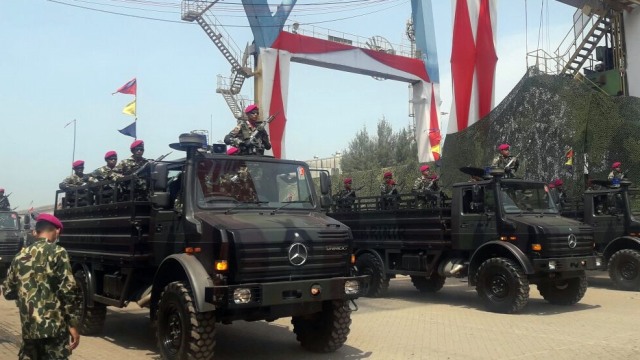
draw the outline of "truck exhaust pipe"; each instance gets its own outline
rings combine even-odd
[[[142,308],[148,307],[151,301],[151,296],[152,286],[149,286],[143,293],[140,298],[136,303]]]
[[[460,277],[464,276],[463,270],[466,270],[467,266],[464,259],[456,258],[451,258],[441,262],[438,267],[438,272],[441,276],[448,277]]]

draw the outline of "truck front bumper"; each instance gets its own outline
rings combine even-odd
[[[603,264],[602,256],[583,256],[581,257],[555,258],[535,259],[533,261],[534,270],[537,272],[545,272],[549,273],[554,272],[561,272],[583,270],[598,270],[602,268]]]
[[[230,309],[236,308],[259,307],[316,302],[320,302],[328,300],[347,300],[357,298],[366,292],[369,282],[369,276],[359,276],[343,277],[335,278],[289,281],[266,283],[252,283],[236,285],[209,287],[205,289],[205,298],[207,302],[219,305],[223,304]],[[354,292],[355,287],[358,291]]]

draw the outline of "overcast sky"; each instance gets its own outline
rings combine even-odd
[[[116,150],[122,158],[129,156],[129,145],[133,139],[116,132],[134,120],[121,112],[132,96],[111,93],[133,77],[138,78],[138,137],[146,141],[146,157],[155,158],[170,151],[167,145],[176,141],[180,133],[196,129],[212,130],[212,140],[220,140],[236,123],[221,96],[215,92],[217,74],[230,75],[230,66],[199,26],[180,22],[179,0],[59,0],[64,3],[107,11],[174,21],[159,21],[95,11],[44,0],[0,1],[0,119],[2,126],[0,187],[11,193],[11,204],[21,209],[53,203],[58,184],[70,172],[73,144],[73,127],[64,125],[77,118],[76,159],[85,159],[87,172],[103,165],[103,154],[109,150]],[[290,77],[286,145],[287,157],[304,161],[315,156],[326,157],[345,148],[356,132],[364,126],[373,129],[382,115],[397,129],[409,124],[408,110],[409,92],[407,84],[292,63]],[[528,0],[526,14],[524,0],[503,0],[498,3],[498,64],[496,76],[496,106],[526,72],[525,53],[539,47],[553,51],[570,28],[574,9],[555,1]],[[410,17],[411,8],[409,0],[367,1],[323,5],[323,1],[299,0],[288,22],[298,21],[303,29],[319,26],[365,37],[381,35],[394,44],[407,43],[404,37],[406,19]],[[451,95],[450,58],[452,26],[450,1],[433,0],[441,81],[442,111],[449,112]],[[229,0],[214,5],[214,12],[236,43],[243,49],[252,36],[239,0]],[[246,81],[243,95],[253,97],[252,81]],[[528,43],[525,34],[525,21],[528,17]]]

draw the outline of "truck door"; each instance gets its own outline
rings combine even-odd
[[[611,240],[625,234],[624,223],[624,211],[620,192],[612,192],[610,193],[598,194],[591,197],[592,204],[590,218],[591,216],[591,224],[594,230],[594,241],[599,245],[605,245]]]
[[[472,186],[460,188],[460,196],[453,200],[459,202],[452,212],[452,239],[454,248],[463,249],[476,249],[480,244],[497,239],[497,235],[495,215],[495,202],[492,188],[488,185],[484,185],[476,184]]]

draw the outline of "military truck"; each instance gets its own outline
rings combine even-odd
[[[633,291],[640,291],[640,221],[633,215],[640,207],[640,201],[637,190],[632,193],[629,188],[632,182],[624,180],[611,187],[610,181],[594,181],[599,189],[585,191],[581,199],[567,204],[562,211],[563,216],[578,219],[592,226],[594,230],[595,249],[602,256],[603,264],[602,270],[608,270],[609,276],[618,289]]]
[[[184,159],[149,163],[136,174],[124,177],[115,183],[97,183],[76,188],[71,195],[73,202],[63,200],[70,195],[58,190],[56,201],[63,204],[55,213],[65,226],[59,241],[69,252],[73,270],[82,290],[81,330],[85,335],[98,333],[105,322],[106,306],[124,307],[132,301],[150,309],[150,316],[155,326],[160,355],[167,359],[213,358],[216,323],[228,324],[237,320],[256,321],[292,317],[293,330],[302,346],[310,351],[329,352],[340,348],[346,340],[351,322],[352,302],[366,284],[367,277],[355,275],[351,233],[347,227],[322,213],[306,163],[259,156],[226,156],[224,145],[206,146],[204,135],[184,134],[170,147],[187,153]],[[321,180],[321,193],[330,193],[330,180],[325,175]]]
[[[0,281],[6,277],[9,267],[13,258],[20,250],[23,243],[22,230],[19,217],[17,213],[12,211],[0,211]]]
[[[528,301],[530,284],[535,284],[543,297],[552,304],[569,305],[577,303],[584,295],[587,289],[586,270],[599,268],[601,261],[593,252],[593,231],[589,225],[560,216],[543,182],[503,178],[504,171],[494,168],[489,179],[453,184],[451,199],[444,197],[434,206],[427,208],[416,208],[414,195],[400,195],[394,201],[394,208],[383,207],[384,200],[377,197],[357,198],[352,209],[331,211],[327,214],[350,227],[353,233],[357,267],[361,274],[368,274],[372,277],[367,296],[383,296],[388,287],[390,279],[398,275],[408,275],[416,288],[422,292],[435,292],[441,289],[448,277],[468,277],[468,284],[474,287],[488,310],[503,313],[515,313],[524,308]],[[484,169],[462,168],[464,172],[479,180],[484,173]]]

